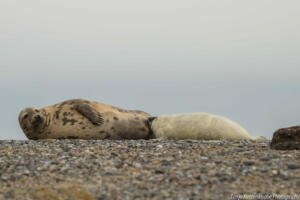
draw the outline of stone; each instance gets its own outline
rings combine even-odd
[[[278,171],[276,170],[272,170],[272,175],[276,176],[277,174],[278,176]]]
[[[292,126],[294,127],[282,128],[280,129],[275,132],[274,132],[272,140],[270,144],[270,146],[272,149],[281,150],[300,150],[300,126]]]
[[[299,169],[300,168],[300,164],[296,163],[287,163],[287,167],[290,169]]]
[[[291,178],[287,172],[282,170],[278,171],[280,172],[280,177],[284,179],[285,180],[287,180]]]
[[[255,161],[253,160],[244,160],[243,163],[245,165],[250,166],[255,164]]]

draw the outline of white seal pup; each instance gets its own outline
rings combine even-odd
[[[240,125],[224,117],[206,113],[191,113],[189,114],[162,115],[160,115],[149,119],[149,126],[150,126],[155,138],[180,140],[181,139],[211,140],[230,139],[249,139],[254,140],[262,138],[252,136]]]

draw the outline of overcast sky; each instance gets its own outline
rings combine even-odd
[[[300,124],[300,4],[298,0],[283,1],[279,0],[259,0],[245,1],[233,0],[221,1],[213,0],[193,1],[157,0],[148,1],[134,0],[91,1],[57,0],[46,1],[30,0],[23,1],[9,0],[0,0],[0,95],[1,99],[0,130],[0,139],[26,139],[17,122],[18,113],[22,108],[30,106],[44,107],[70,98],[83,98],[97,101],[127,109],[140,109],[154,115],[193,112],[209,112],[227,117],[241,124],[253,135],[261,135],[271,139],[273,132],[279,128]]]

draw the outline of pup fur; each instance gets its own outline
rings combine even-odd
[[[172,139],[176,140],[185,139],[209,140],[232,139],[249,139],[253,140],[260,139],[260,137],[254,137],[249,134],[243,127],[236,123],[226,118],[219,116],[211,114],[205,113],[192,113],[188,114],[162,115],[157,116],[151,123],[151,128],[156,138],[165,139]]]

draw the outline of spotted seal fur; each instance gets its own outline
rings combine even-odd
[[[53,105],[39,109],[34,107],[24,108],[19,115],[19,122],[22,129],[26,136],[30,139],[38,140],[39,139],[151,139],[153,136],[147,120],[152,116],[144,111],[128,110],[122,109],[101,103],[82,99],[72,99]]]

